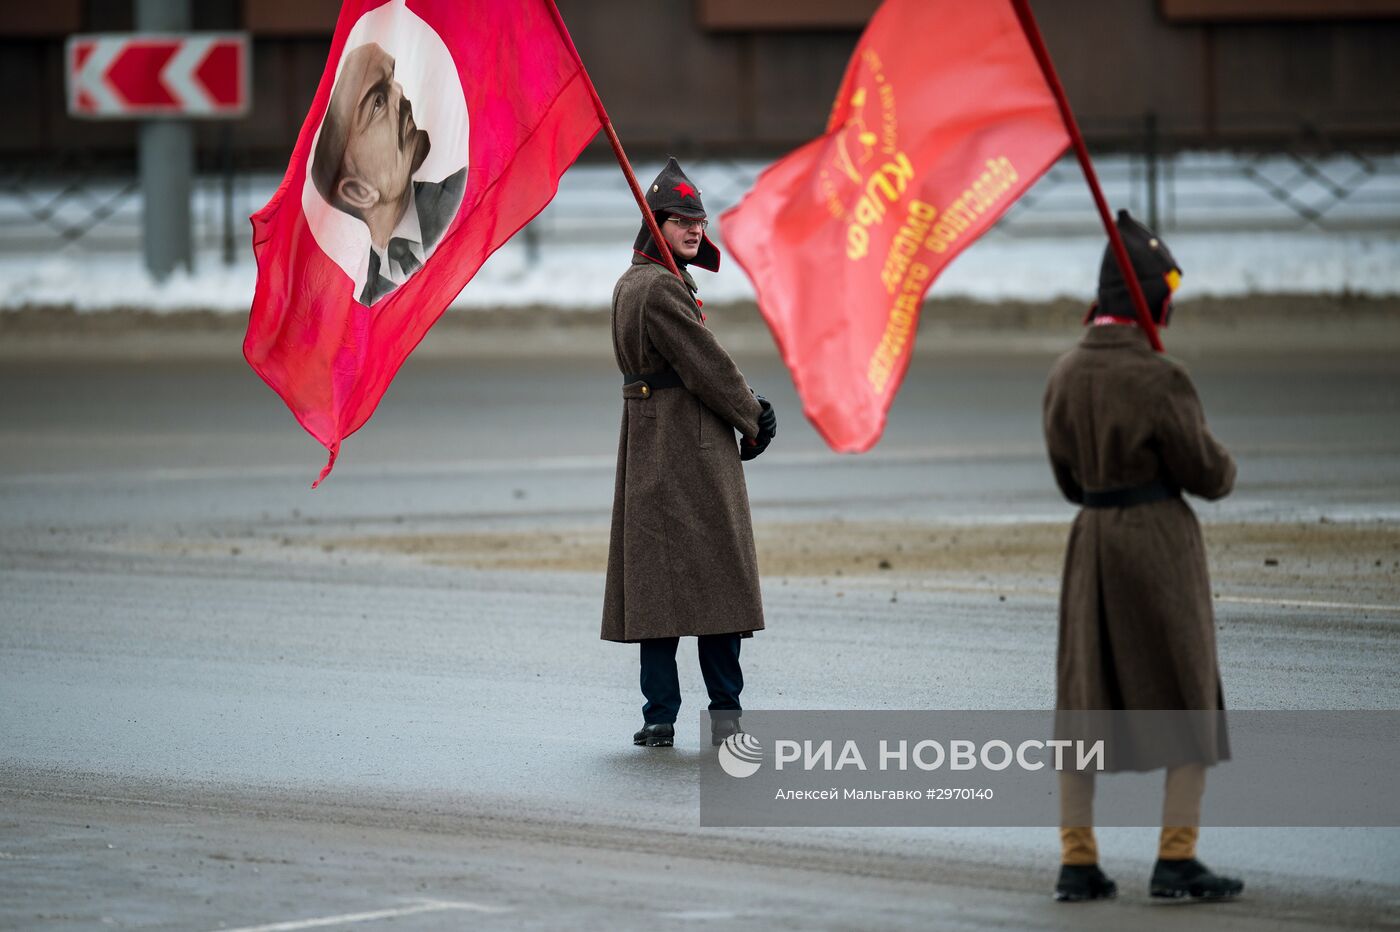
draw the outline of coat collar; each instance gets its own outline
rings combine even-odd
[[[1141,327],[1134,325],[1099,325],[1088,327],[1080,342],[1081,347],[1092,349],[1117,348],[1138,348],[1150,351],[1152,346]]]
[[[654,264],[664,269],[665,265],[659,258],[640,251],[634,251],[632,265]],[[692,294],[698,293],[698,286],[689,271],[685,263],[678,263],[677,267],[681,274],[682,278]],[[670,274],[668,268],[666,274]]]

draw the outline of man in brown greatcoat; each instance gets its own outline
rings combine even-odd
[[[764,627],[757,565],[742,461],[758,456],[775,435],[776,420],[770,404],[755,393],[706,325],[687,265],[717,271],[720,253],[704,233],[708,221],[697,189],[672,158],[645,196],[667,243],[658,246],[644,223],[635,245],[632,263],[615,287],[612,309],[613,350],[623,377],[623,408],[601,636],[605,640],[640,643],[644,725],[634,736],[635,745],[671,747],[681,699],[675,659],[679,637],[697,636],[701,670],[709,695],[714,743],[736,731],[743,681],[739,658],[741,639]],[[661,249],[668,248],[683,273],[679,279],[664,266]]]
[[[1044,430],[1054,478],[1067,499],[1083,507],[1070,532],[1060,601],[1057,676],[1057,710],[1223,710],[1210,586],[1200,525],[1181,492],[1215,500],[1232,491],[1235,462],[1210,433],[1193,384],[1182,366],[1152,351],[1146,334],[1137,324],[1125,280],[1111,250],[1105,250],[1097,301],[1085,322],[1091,325],[1077,348],[1062,357],[1052,370],[1044,400]],[[1107,770],[1167,769],[1162,833],[1150,888],[1153,897],[1222,898],[1240,893],[1243,883],[1212,873],[1194,858],[1205,769],[1230,755],[1223,713],[1193,716],[1185,748],[1138,733],[1127,754],[1108,762]],[[1055,898],[1070,901],[1113,897],[1117,886],[1100,871],[1092,824],[1093,775],[1061,772],[1062,867]],[[1181,270],[1161,240],[1122,211],[1117,223],[1156,324],[1166,326]]]

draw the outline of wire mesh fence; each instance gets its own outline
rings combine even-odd
[[[1107,155],[1095,161],[1110,204],[1129,209],[1159,230],[1202,232],[1298,231],[1400,234],[1400,155],[1186,152],[1164,156],[1142,153]],[[143,203],[136,175],[75,166],[0,166],[0,255],[139,252]],[[598,237],[630,237],[638,227],[637,210],[621,174],[612,163],[575,165],[562,180],[557,198],[525,229],[520,243],[529,257],[555,242]],[[237,172],[197,175],[192,194],[194,253],[237,261],[250,255],[248,216],[268,200],[281,179],[269,172]],[[1063,158],[1012,208],[993,231],[993,236],[1032,237],[1094,233],[1099,223],[1073,157]],[[708,209],[715,215],[740,200],[766,165],[762,161],[740,159],[699,159],[687,164],[687,173],[700,181]],[[661,164],[638,163],[638,177],[648,178]]]

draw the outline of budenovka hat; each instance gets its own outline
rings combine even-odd
[[[1180,280],[1181,269],[1165,243],[1154,233],[1136,220],[1125,210],[1119,210],[1116,224],[1155,323],[1164,324],[1169,320],[1172,294]],[[1101,264],[1097,302],[1090,312],[1090,317],[1101,314],[1134,319],[1136,314],[1128,288],[1111,245],[1107,244]]]
[[[645,198],[648,207],[661,223],[670,215],[692,218],[705,218],[707,214],[702,203],[700,190],[688,179],[675,158],[671,157],[663,169],[646,191]],[[687,260],[677,259],[678,264],[694,265],[712,272],[718,271],[721,253],[702,230],[700,247],[695,258]],[[659,250],[644,222],[634,244],[634,250],[658,262],[662,262]]]

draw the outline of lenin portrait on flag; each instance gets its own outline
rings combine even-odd
[[[356,301],[369,307],[398,288],[423,267],[457,215],[463,201],[468,163],[468,117],[460,79],[450,54],[437,33],[398,0],[363,15],[350,32],[338,65],[332,93],[308,160],[303,206],[317,244],[352,279]]]

